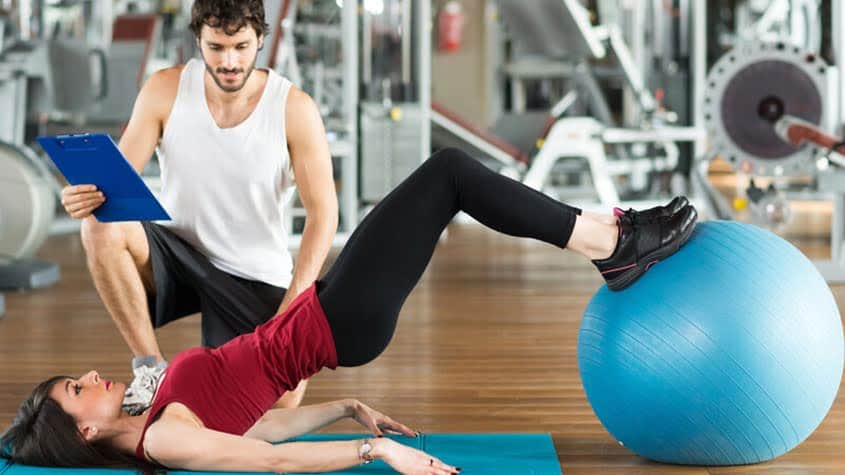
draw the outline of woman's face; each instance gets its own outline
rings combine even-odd
[[[96,371],[92,370],[79,378],[61,380],[54,385],[50,392],[50,397],[59,403],[63,410],[69,414],[76,420],[80,430],[87,440],[96,440],[98,435],[102,434],[107,425],[121,416],[121,408],[126,388],[124,384],[103,380]]]

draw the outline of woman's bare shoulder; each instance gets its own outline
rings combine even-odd
[[[178,402],[170,402],[162,410],[157,418],[149,427],[162,422],[166,422],[162,425],[168,425],[172,423],[178,423],[190,425],[199,428],[204,428],[205,426],[192,410],[182,403]]]

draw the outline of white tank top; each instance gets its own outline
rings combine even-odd
[[[293,261],[288,248],[288,233],[283,212],[292,195],[294,182],[285,133],[285,106],[291,82],[270,70],[264,90],[255,109],[248,118],[235,127],[222,129],[214,121],[206,100],[204,82],[205,66],[200,59],[190,59],[181,72],[177,95],[158,148],[162,180],[161,201],[173,220],[161,223],[206,255],[214,266],[230,274],[287,288],[292,278]]]

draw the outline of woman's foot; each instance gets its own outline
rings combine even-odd
[[[666,216],[657,216],[647,221],[643,219],[634,220],[628,213],[619,217],[619,235],[615,249],[608,259],[592,260],[607,282],[608,286],[611,290],[620,290],[629,286],[648,270],[651,266],[675,253],[691,236],[697,217],[697,212],[694,207],[687,205],[674,214]]]
[[[630,208],[626,211],[619,208],[613,208],[614,215],[618,218],[625,216],[634,223],[647,223],[660,218],[669,217],[677,213],[689,204],[688,198],[682,196],[678,196],[671,200],[668,204],[651,208],[650,209],[638,211]]]

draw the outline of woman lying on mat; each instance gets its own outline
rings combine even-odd
[[[335,471],[379,458],[403,474],[447,475],[460,470],[426,453],[380,437],[350,441],[271,444],[319,429],[345,417],[353,418],[378,437],[384,432],[416,436],[416,432],[358,401],[346,400],[292,409],[269,409],[280,396],[323,368],[363,365],[382,353],[391,339],[402,304],[426,268],[442,231],[458,211],[464,211],[493,230],[511,235],[538,239],[576,252],[592,260],[614,290],[633,283],[653,263],[674,253],[690,236],[698,214],[683,198],[643,212],[616,210],[614,217],[583,213],[491,171],[462,152],[451,149],[435,154],[373,209],[356,230],[328,273],[280,314],[251,332],[214,349],[196,348],[182,352],[173,359],[160,382],[151,408],[137,417],[121,412],[123,384],[106,381],[93,371],[79,378],[55,377],[40,384],[22,406],[2,441],[6,459],[23,464],[50,466],[130,466],[145,470],[163,467],[196,470],[300,472]]]

